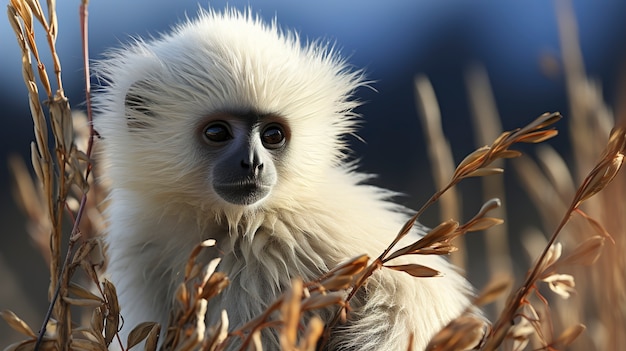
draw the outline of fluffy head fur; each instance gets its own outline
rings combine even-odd
[[[182,270],[191,248],[204,239],[216,238],[222,260],[218,269],[228,274],[232,282],[215,303],[209,304],[208,319],[217,320],[220,309],[225,308],[234,327],[259,314],[296,275],[311,280],[344,260],[365,253],[376,256],[385,248],[406,219],[406,210],[388,201],[391,192],[361,183],[366,178],[346,164],[344,136],[355,128],[353,91],[364,84],[361,72],[351,70],[327,44],[313,43],[302,44],[296,34],[262,22],[250,14],[228,11],[222,13],[202,12],[198,19],[184,24],[156,40],[140,41],[114,52],[99,64],[99,76],[105,83],[96,99],[98,114],[96,128],[103,138],[103,167],[111,185],[108,235],[109,273],[116,285],[125,322],[123,337],[139,322],[151,320],[166,324],[174,287],[180,282]],[[415,257],[415,261],[441,271],[445,276],[419,280],[401,272],[379,271],[372,277],[348,322],[333,333],[329,348],[347,350],[398,350],[406,348],[410,333],[415,333],[415,346],[422,348],[433,333],[460,313],[467,304],[468,283],[444,260],[438,257]],[[259,201],[244,205],[226,202],[213,190],[215,158],[221,157],[219,149],[210,148],[200,136],[209,119],[224,112],[243,120],[249,115],[275,117],[286,127],[287,141],[280,154],[268,152],[266,157],[275,166],[276,178],[269,194]],[[274,336],[265,334],[268,349],[278,348]]]

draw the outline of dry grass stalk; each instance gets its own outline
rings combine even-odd
[[[184,281],[178,288],[175,295],[175,302],[170,320],[161,350],[192,350],[196,349],[211,350],[217,350],[226,337],[226,331],[228,327],[228,319],[225,312],[219,324],[207,330],[205,323],[205,315],[208,301],[217,295],[229,284],[229,280],[223,273],[215,271],[220,259],[214,259],[203,268],[196,258],[203,249],[215,246],[215,240],[208,240],[195,247],[191,254],[185,269]],[[145,345],[145,350],[156,350],[159,330],[159,325],[152,323],[140,327],[144,330],[150,329],[148,333],[136,333],[137,338],[132,340],[130,336],[128,342],[128,348],[146,338],[151,340]]]
[[[612,182],[623,161],[623,135],[626,125],[626,117],[611,134],[607,147],[598,163],[584,180],[569,208],[566,201],[574,192],[572,177],[562,159],[549,146],[539,151],[544,173],[529,160],[523,159],[525,165],[517,168],[523,174],[534,171],[522,177],[535,196],[536,204],[548,227],[555,227],[553,220],[566,211],[566,218],[574,210],[589,225],[575,228],[576,241],[580,244],[564,257],[560,258],[560,245],[546,245],[549,257],[543,262],[537,262],[535,268],[539,273],[538,281],[544,282],[556,293],[567,299],[574,290],[574,277],[569,274],[559,274],[558,271],[593,263],[598,260],[606,262],[599,272],[616,272],[592,284],[583,284],[583,293],[602,299],[593,310],[607,322],[603,323],[604,332],[595,336],[596,349],[616,349],[625,343],[616,340],[624,337],[622,331],[626,321],[626,315],[615,307],[606,308],[608,295],[611,301],[619,301],[624,291],[623,273],[625,268],[623,255],[615,255],[610,252],[619,252],[624,242],[620,236],[615,241],[616,247],[610,246],[611,250],[600,255],[606,239],[614,240],[599,222],[582,212],[578,207]],[[568,36],[564,40],[564,52],[573,53],[572,57],[564,54],[565,59],[575,61],[567,63],[566,71],[572,104],[578,122],[570,125],[579,148],[584,149],[584,153],[577,154],[576,160],[591,169],[594,161],[589,157],[600,152],[595,147],[602,145],[596,141],[606,132],[608,110],[601,102],[601,95],[584,76],[578,48],[571,8],[566,8],[565,15],[559,10],[562,36]],[[552,337],[553,329],[548,301],[533,288],[544,309],[538,314],[530,303],[530,295],[514,294],[517,299],[509,299],[507,309],[513,304],[522,303],[515,316],[509,314],[507,322],[516,324],[502,336],[514,342],[506,345],[515,350],[523,350],[532,338],[539,339],[534,349],[553,349],[572,348],[571,344],[586,328],[580,323],[566,328],[558,337]],[[623,194],[624,177],[617,179],[618,185],[612,184],[623,191],[605,191],[600,194],[600,203],[596,202],[591,207],[595,214],[605,218],[603,222],[613,223],[614,232],[621,232],[624,228],[622,199],[614,199],[615,194]],[[572,318],[567,319],[563,311],[571,310],[573,302],[568,302],[568,306],[558,310],[556,315],[562,315],[569,325]],[[584,308],[584,295],[578,298],[580,307],[574,306],[582,313],[590,308]],[[495,349],[503,340],[493,343],[491,338],[484,349]],[[581,350],[588,350],[592,345],[579,344]],[[498,334],[497,323],[490,338]],[[555,200],[563,200],[563,205],[555,206]],[[589,237],[589,230],[597,234]],[[593,126],[590,130],[582,126]]]
[[[315,281],[304,283],[296,278],[290,287],[260,315],[229,333],[227,312],[223,310],[220,322],[208,328],[205,325],[206,305],[228,285],[228,279],[223,273],[215,271],[220,259],[213,260],[203,267],[197,258],[202,250],[215,245],[215,240],[207,240],[194,248],[186,265],[184,281],[178,288],[172,313],[160,350],[173,350],[177,351],[190,350],[222,350],[236,339],[240,341],[239,350],[262,350],[260,334],[264,328],[277,328],[282,350],[305,351],[315,351],[325,326],[319,317],[306,315],[311,311],[336,305],[343,306],[345,291],[367,265],[368,256],[358,256],[337,267]],[[160,326],[152,321],[135,326],[125,344],[120,339],[120,348],[127,350],[145,340],[144,351],[156,351],[159,336]],[[304,326],[303,317],[308,321]]]
[[[501,121],[491,87],[486,69],[478,64],[474,64],[469,69],[466,75],[466,82],[468,98],[470,104],[472,121],[475,126],[474,131],[476,145],[484,145],[495,139],[503,130]],[[496,226],[485,230],[484,241],[486,250],[487,266],[492,276],[513,271],[513,265],[509,246],[506,226]],[[502,202],[506,204],[504,177],[481,178],[483,201],[496,197],[500,198]],[[505,208],[495,210],[494,215],[507,222],[507,214]],[[501,167],[504,161],[494,161],[495,167]],[[501,310],[503,306],[498,303],[497,307]]]
[[[607,146],[600,160],[584,180],[578,189],[559,225],[554,231],[545,249],[519,289],[509,296],[504,310],[494,325],[493,330],[487,340],[485,350],[494,350],[500,345],[511,329],[511,325],[517,316],[521,307],[526,304],[531,293],[538,293],[536,283],[542,280],[548,282],[554,291],[568,297],[569,292],[573,286],[573,280],[572,276],[554,275],[561,253],[560,245],[556,243],[557,237],[574,212],[581,212],[579,206],[586,200],[605,188],[615,176],[621,167],[623,159],[623,155],[626,150],[626,129],[619,127],[612,132]],[[580,263],[584,264],[595,260],[602,245],[597,243],[601,238],[587,242],[583,242],[579,248],[566,260],[567,264]],[[606,235],[602,230],[601,235]]]
[[[484,217],[487,212],[500,206],[500,202],[496,199],[486,202],[476,216],[466,223],[462,225],[453,220],[446,221],[430,231],[422,238],[410,245],[392,252],[397,243],[408,234],[417,220],[426,209],[435,202],[448,190],[465,178],[478,177],[501,173],[502,169],[488,166],[497,159],[518,157],[522,153],[508,148],[517,142],[532,143],[539,143],[555,136],[557,132],[553,129],[543,129],[550,126],[562,117],[557,113],[546,113],[524,127],[503,133],[491,145],[480,148],[469,155],[458,165],[447,185],[437,192],[408,220],[392,242],[379,257],[373,260],[351,287],[350,292],[345,300],[345,307],[341,308],[332,321],[327,325],[327,330],[335,326],[345,315],[351,299],[364,284],[367,279],[378,269],[385,268],[403,271],[416,277],[429,277],[436,276],[438,272],[427,267],[415,264],[405,265],[384,265],[391,260],[404,255],[419,254],[436,254],[441,255],[448,254],[456,250],[455,246],[451,245],[452,240],[468,232],[487,229],[502,222],[502,220],[495,218]],[[465,326],[466,322],[460,324]]]
[[[265,312],[231,333],[234,336],[238,336],[243,340],[241,350],[246,350],[252,341],[252,337],[263,328],[270,327],[280,328],[279,329],[282,350],[313,350],[317,348],[318,341],[324,331],[325,333],[321,342],[324,344],[330,333],[329,327],[325,329],[322,322],[317,316],[307,317],[308,312],[333,306],[339,306],[341,311],[346,311],[347,303],[345,299],[346,291],[360,279],[369,259],[367,256],[361,255],[354,258],[338,266],[314,281],[303,284],[297,278],[291,287],[267,308]],[[303,318],[308,320],[304,335],[297,342],[297,335]],[[278,314],[278,318],[273,320],[272,316]],[[338,315],[345,317],[345,312]]]
[[[23,203],[31,208],[30,214],[38,217],[32,221],[39,224],[39,235],[49,238],[49,265],[51,278],[49,287],[50,309],[36,339],[26,341],[36,349],[53,345],[56,349],[63,350],[69,349],[74,342],[72,337],[70,305],[73,301],[69,296],[71,276],[77,267],[83,266],[90,277],[94,267],[82,253],[89,250],[83,249],[80,258],[74,257],[74,249],[81,236],[78,225],[83,212],[88,188],[89,154],[79,150],[74,142],[73,123],[69,103],[64,93],[61,77],[61,64],[55,46],[58,30],[54,1],[47,1],[48,10],[47,17],[38,1],[11,0],[8,6],[8,16],[22,54],[22,72],[29,95],[29,101],[34,124],[35,140],[31,145],[32,164],[41,185],[43,198],[47,199],[44,212],[24,199]],[[70,235],[70,244],[64,257],[61,248],[63,214],[67,208],[67,201],[72,185],[82,192],[81,205],[76,214],[71,216],[74,221],[74,226]],[[36,22],[43,27],[53,64],[55,86],[53,89],[46,67],[40,58],[34,30]],[[44,88],[49,119],[46,119],[43,107],[40,103],[39,84]],[[54,152],[48,148],[48,130],[50,126],[54,139]],[[22,196],[27,194],[38,187],[22,186]],[[55,329],[44,337],[49,324]],[[43,342],[45,337],[51,342]],[[48,222],[49,226],[41,224]]]
[[[565,203],[561,204],[554,202],[575,193],[575,203],[569,206],[575,206],[575,226],[568,226],[568,235],[565,239],[565,244],[578,245],[570,255],[558,261],[558,269],[572,271],[572,275],[563,277],[569,280],[575,276],[577,280],[582,280],[582,284],[577,284],[577,298],[561,308],[556,308],[556,314],[560,319],[560,324],[567,326],[573,318],[587,321],[592,327],[575,349],[585,350],[592,349],[612,349],[626,342],[621,331],[626,324],[626,315],[617,308],[607,307],[605,301],[619,301],[625,292],[623,275],[626,270],[626,266],[621,253],[626,244],[623,234],[624,222],[623,214],[624,208],[620,190],[603,191],[596,197],[590,198],[605,186],[615,189],[624,189],[625,177],[615,176],[623,160],[623,146],[618,146],[623,140],[624,126],[618,126],[612,133],[606,149],[601,157],[600,161],[583,181],[582,187],[575,191],[568,185],[573,177],[566,168],[561,167],[562,162],[556,153],[551,152],[550,162],[543,162],[541,169],[528,160],[519,169],[540,213],[545,215],[544,222],[546,227],[555,227],[554,219],[556,209],[569,208]],[[585,265],[597,261],[599,266],[596,270],[591,271],[569,266],[573,260]],[[596,220],[578,208],[583,201],[596,200],[587,208],[602,220]],[[549,202],[543,201],[545,195],[550,192],[545,189],[554,189]],[[611,228],[604,228],[601,222],[610,224]],[[607,239],[612,243],[604,247],[604,243]],[[598,255],[602,246],[605,250],[602,255]],[[619,235],[611,237],[609,232]],[[587,142],[590,146],[598,143]],[[560,170],[555,170],[555,163]],[[527,173],[533,169],[532,175]],[[557,300],[554,305],[559,307]]]
[[[464,314],[452,321],[438,333],[434,336],[426,347],[426,351],[466,350],[475,349],[481,342],[485,334],[484,330],[485,322],[483,319],[471,314]]]
[[[13,197],[22,212],[27,215],[27,232],[47,264],[50,265],[52,260],[50,249],[49,234],[52,230],[52,228],[45,205],[47,201],[41,187],[36,180],[32,179],[25,163],[22,159],[16,156],[9,157],[9,168],[13,176],[15,186]]]
[[[415,91],[415,98],[419,116],[423,126],[425,142],[427,148],[428,158],[432,171],[435,188],[440,189],[445,187],[446,183],[452,176],[455,166],[451,147],[442,130],[441,114],[435,93],[430,81],[426,76],[420,75],[414,79]],[[462,218],[461,202],[460,195],[456,188],[452,188],[439,199],[440,215],[440,221],[444,221],[450,218]],[[458,266],[463,268],[467,266],[466,258],[464,252],[465,244],[462,237],[454,244],[461,249],[451,256],[451,261]]]
[[[626,128],[626,109],[623,103],[617,106],[615,119],[603,100],[599,86],[587,77],[578,40],[577,26],[571,4],[560,0],[557,4],[557,17],[561,42],[564,73],[570,104],[571,122],[569,126],[575,164],[570,168],[555,151],[548,149],[540,150],[539,157],[541,168],[528,160],[518,169],[539,213],[544,215],[544,228],[553,228],[558,224],[554,222],[556,211],[563,213],[568,207],[566,199],[576,192],[573,179],[590,183],[599,182],[597,190],[609,181],[623,157],[619,146],[610,146],[623,138],[623,132]],[[567,226],[568,234],[564,239],[565,246],[586,242],[575,250],[592,261],[597,260],[595,270],[589,270],[579,266],[570,267],[566,264],[561,264],[560,270],[567,270],[576,280],[576,298],[567,300],[567,305],[558,300],[551,303],[561,329],[575,321],[585,321],[589,328],[571,350],[591,350],[620,349],[626,342],[626,335],[622,332],[626,326],[626,314],[624,310],[624,298],[626,291],[626,262],[623,253],[626,248],[626,238],[624,234],[626,219],[623,214],[626,210],[623,195],[626,190],[626,175],[616,175],[604,191],[591,198],[595,191],[592,183],[581,198],[586,200],[585,212],[579,211],[573,219],[575,225]],[[604,153],[601,164],[594,166],[598,155],[603,153],[603,143],[613,123],[615,127]],[[610,242],[599,257],[585,255],[584,251],[594,251],[594,246],[601,246],[607,238]],[[591,168],[601,168],[592,172],[596,175],[589,179],[584,172]],[[624,94],[626,79],[622,78],[622,85],[620,93]],[[548,201],[544,200],[550,191],[554,192]],[[524,174],[529,171],[533,169],[533,174]]]
[[[354,286],[346,299],[348,303],[364,283],[373,273],[391,259],[406,254],[447,254],[457,249],[450,244],[451,240],[469,231],[485,229],[499,223],[499,220],[482,218],[487,211],[496,207],[494,201],[488,201],[474,218],[462,226],[452,220],[445,222],[428,233],[414,244],[399,250],[389,255],[398,242],[408,234],[419,217],[449,189],[464,179],[502,173],[502,169],[489,167],[492,162],[499,159],[518,157],[522,153],[508,148],[518,142],[530,143],[536,143],[544,141],[556,135],[556,129],[545,129],[561,118],[559,113],[546,113],[536,119],[525,127],[503,133],[489,146],[481,147],[466,157],[456,168],[451,179],[442,189],[438,191],[409,219],[384,252],[370,264],[361,277]],[[333,327],[339,319],[338,315],[329,326]]]
[[[512,279],[507,275],[501,273],[493,278],[473,301],[472,305],[457,318],[451,321],[436,334],[435,334],[425,349],[429,351],[445,351],[468,350],[480,349],[483,345],[489,329],[489,325],[485,320],[474,313],[474,308],[483,306],[493,302],[500,298],[502,294],[509,290],[512,285]]]

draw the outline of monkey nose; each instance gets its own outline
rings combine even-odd
[[[253,160],[244,160],[246,159],[241,160],[241,167],[248,170],[250,174],[255,176],[259,174],[262,171],[263,167],[263,163],[255,157]]]

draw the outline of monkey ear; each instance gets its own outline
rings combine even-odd
[[[139,81],[132,84],[127,93],[124,100],[126,113],[125,114],[127,120],[127,124],[130,130],[137,129],[146,129],[152,125],[151,121],[156,116],[150,107],[154,104],[150,99],[145,96],[145,93],[151,91],[152,87],[148,82],[143,81]]]

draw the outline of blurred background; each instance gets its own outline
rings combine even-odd
[[[357,110],[366,120],[359,134],[365,141],[351,140],[355,157],[361,158],[361,171],[380,175],[372,182],[404,194],[399,201],[415,209],[428,199],[435,189],[427,153],[423,127],[416,102],[415,77],[422,74],[428,77],[437,96],[444,131],[449,141],[456,162],[485,142],[476,141],[472,125],[471,80],[475,73],[488,77],[504,130],[522,126],[546,111],[561,111],[566,118],[556,126],[564,132],[549,142],[568,164],[574,162],[567,127],[570,104],[562,63],[563,57],[557,22],[558,2],[538,0],[520,2],[464,1],[330,1],[301,2],[267,0],[250,5],[253,11],[268,21],[276,17],[281,27],[294,29],[307,39],[323,38],[335,43],[354,66],[365,69],[374,89],[360,89],[359,98],[366,103]],[[0,97],[2,125],[0,129],[0,216],[3,232],[0,236],[0,310],[11,309],[32,326],[40,325],[47,307],[48,270],[45,262],[29,240],[25,218],[16,207],[11,194],[12,181],[7,164],[8,155],[15,154],[29,160],[32,126],[26,90],[21,74],[21,57],[12,30],[4,17],[0,22]],[[592,2],[582,0],[569,2],[578,26],[577,36],[584,61],[584,71],[595,82],[608,106],[618,106],[620,76],[626,53],[626,1]],[[90,1],[90,56],[97,61],[108,48],[116,47],[135,36],[156,36],[197,13],[199,7],[209,6],[196,0],[162,1],[133,0]],[[64,1],[58,3],[59,35],[57,48],[62,63],[64,87],[73,109],[84,109],[78,1]],[[541,217],[513,175],[505,179],[508,202],[508,243],[516,254],[514,270],[519,274],[529,267],[517,248],[521,233]],[[478,234],[471,240],[462,260],[471,281],[481,287],[489,278],[484,257],[484,239]],[[480,183],[471,181],[460,188],[464,209],[461,219],[467,219],[481,206]],[[0,347],[22,338],[0,322]],[[211,1],[210,6],[218,10],[228,6],[241,9],[249,5],[249,1]],[[434,209],[421,218],[425,225],[438,225],[439,210]],[[531,146],[522,151],[534,152]]]

